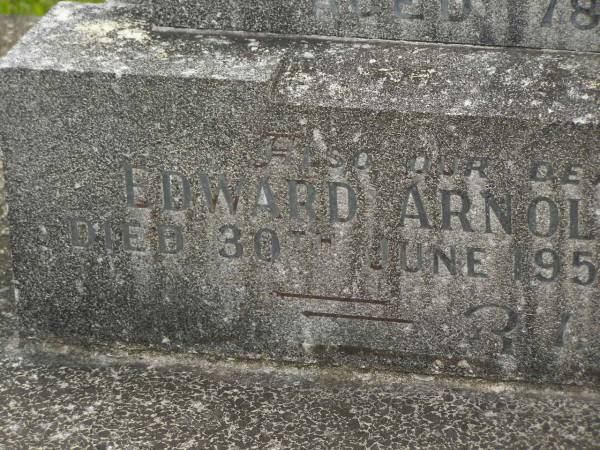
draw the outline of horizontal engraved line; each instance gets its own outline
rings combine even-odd
[[[413,321],[401,319],[380,317],[364,316],[351,315],[330,313],[324,313],[308,311],[303,311],[303,315],[309,318],[314,317],[318,317],[338,319],[360,320],[392,323],[405,324],[413,324]]]
[[[363,299],[344,297],[328,296],[318,295],[302,294],[290,293],[274,292],[274,294],[283,298],[284,299],[294,299],[315,300],[334,301],[338,302],[355,303],[360,303],[382,305],[387,305],[389,302],[385,300],[379,300]]]

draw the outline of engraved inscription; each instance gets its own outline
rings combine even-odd
[[[478,305],[468,310],[465,314],[468,317],[475,317],[481,314],[489,311],[496,312],[501,312],[504,317],[502,325],[495,325],[488,331],[501,338],[502,344],[501,354],[513,354],[513,340],[510,336],[510,333],[514,331],[518,323],[518,314],[513,310],[505,306],[497,305]],[[480,326],[476,326],[474,339],[479,340],[484,329]]]
[[[569,0],[572,8],[570,16],[570,23],[576,28],[582,30],[588,30],[597,26],[600,20],[600,2],[597,0]],[[553,20],[558,0],[550,0],[547,10],[542,20],[541,25],[545,27],[551,27],[553,24]]]
[[[139,165],[124,164],[125,201],[128,208],[144,210],[157,206],[148,193],[157,191],[151,182],[159,176],[162,208],[166,212],[179,213],[200,208],[210,214],[227,219],[219,226],[220,244],[215,253],[226,259],[239,259],[249,255],[265,263],[278,263],[287,252],[292,241],[311,239],[322,249],[335,247],[336,234],[306,230],[324,221],[337,226],[352,226],[358,216],[373,209],[374,200],[360,200],[357,187],[343,177],[343,172],[355,170],[373,178],[376,161],[372,153],[360,150],[349,160],[322,144],[323,154],[311,154],[311,161],[321,160],[333,170],[341,170],[342,179],[317,181],[313,179],[289,178],[281,181],[274,175],[278,167],[291,166],[301,159],[304,167],[307,152],[302,135],[297,133],[270,133],[261,139],[266,152],[257,156],[258,166],[266,172],[255,180],[243,176],[235,179],[226,174],[191,173],[174,170],[165,170],[155,173]],[[583,243],[597,240],[598,234],[591,216],[592,201],[582,198],[557,199],[546,195],[535,195],[535,189],[543,189],[545,185],[579,186],[587,176],[585,166],[577,162],[567,162],[560,167],[548,161],[532,161],[528,170],[533,195],[516,207],[513,192],[498,193],[482,189],[477,192],[456,188],[446,188],[424,194],[422,180],[433,177],[459,182],[463,180],[490,180],[491,162],[486,158],[455,159],[442,156],[436,160],[419,156],[406,161],[405,177],[411,181],[384,202],[397,205],[397,226],[401,229],[438,231],[444,233],[485,234],[511,237],[519,225],[541,244],[525,250],[517,247],[505,255],[505,260],[513,266],[512,276],[515,281],[557,282],[567,272],[566,281],[583,287],[593,285],[598,277],[598,256],[592,248],[576,248],[567,255],[553,246],[556,236]],[[418,239],[400,238],[384,233],[364,246],[369,252],[370,268],[375,271],[390,270],[416,275],[427,270],[435,276],[464,276],[484,280],[490,278],[492,266],[486,264],[488,249],[484,246],[433,245]],[[159,223],[149,229],[136,220],[121,224],[96,223],[85,217],[74,217],[67,220],[72,246],[87,249],[100,239],[109,252],[119,245],[126,251],[139,252],[157,251],[163,254],[179,254],[186,250],[184,227]],[[241,215],[241,204],[250,217],[264,217],[279,223],[294,222],[298,228],[285,232],[277,225],[243,230],[231,220]],[[312,136],[318,144],[324,140],[316,130]],[[281,166],[275,158],[280,158],[285,164]]]
[[[318,129],[279,131],[257,133],[255,144],[235,164],[191,167],[178,163],[160,165],[140,159],[122,161],[120,213],[113,217],[83,212],[64,218],[64,230],[75,256],[101,249],[111,258],[126,253],[129,259],[158,260],[166,266],[194,265],[193,276],[216,277],[206,283],[225,287],[240,280],[269,315],[297,339],[330,345],[339,350],[357,347],[369,352],[390,351],[407,343],[403,351],[427,354],[452,348],[459,355],[496,356],[504,361],[513,361],[527,344],[530,322],[539,319],[548,329],[546,346],[556,353],[576,350],[577,304],[550,301],[564,292],[586,298],[594,295],[598,285],[598,168],[575,159],[498,161],[492,152],[468,151],[460,158],[437,152],[399,150],[392,165],[384,152],[379,152],[357,133],[344,143]],[[519,169],[507,184],[506,166]],[[533,313],[528,298],[540,296]],[[438,342],[431,351],[429,338],[442,335]]]
[[[332,20],[344,16],[349,16],[360,20],[378,16],[381,20],[390,19],[402,21],[438,21],[452,23],[460,23],[475,15],[484,16],[490,12],[484,6],[471,0],[434,0],[430,3],[426,0],[386,0],[382,2],[377,2],[373,0],[314,0],[314,14],[317,19],[324,20]],[[557,9],[566,7],[568,24],[578,30],[586,31],[597,27],[600,20],[600,0],[550,0],[538,23],[542,27],[551,27],[556,24]],[[432,4],[436,5],[431,8]]]

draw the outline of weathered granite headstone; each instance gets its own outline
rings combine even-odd
[[[436,42],[596,51],[600,51],[600,1],[594,0],[254,0],[232,1],[196,0],[152,0],[154,24],[165,26],[284,33],[319,34],[336,36],[427,41]]]
[[[599,123],[600,55],[588,53],[243,35],[221,35],[198,31],[165,32],[125,5],[98,6],[63,4],[56,7],[0,64],[0,144],[5,154],[15,280],[23,336],[57,336],[72,342],[125,342],[233,356],[331,363],[494,378],[598,384],[600,369],[600,286],[600,170]],[[207,26],[193,10],[182,22],[164,21],[160,24]],[[525,45],[551,42],[528,31],[523,34]],[[220,2],[196,2],[207,9]]]

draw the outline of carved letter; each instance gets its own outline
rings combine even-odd
[[[140,239],[140,236],[136,233],[132,232],[132,228],[140,228],[139,222],[132,222],[130,223],[125,223],[121,225],[122,230],[123,248],[128,251],[144,251],[144,248],[138,244],[138,246],[134,246],[131,241]]]
[[[506,306],[496,305],[491,305],[481,305],[470,308],[465,314],[466,317],[471,317],[480,311],[490,309],[502,310],[507,315],[506,325],[502,328],[489,330],[493,333],[502,338],[502,347],[501,354],[513,354],[512,338],[505,336],[515,329],[518,323],[518,314],[514,311]],[[476,329],[475,339],[479,339],[482,329],[481,327]]]
[[[431,226],[416,183],[408,188],[406,197],[402,205],[400,220],[400,226],[405,227],[405,219],[418,219],[422,228],[430,229]],[[417,214],[408,214],[408,210],[409,202],[412,197]]]
[[[183,251],[183,241],[182,226],[157,225],[157,229],[159,240],[159,249],[160,253],[169,254],[176,254]],[[171,240],[170,244],[168,240]]]
[[[466,165],[465,176],[471,176],[474,171],[478,172],[479,176],[482,178],[488,178],[486,172],[488,164],[487,158],[482,158],[478,159],[472,159],[468,160]]]
[[[252,215],[256,215],[259,209],[269,210],[270,215],[274,218],[279,217],[280,211],[276,204],[275,200],[274,195],[270,186],[268,178],[263,178],[260,182],[257,192],[255,206],[253,210]]]
[[[280,253],[280,246],[279,239],[275,231],[267,228],[263,228],[256,233],[254,241],[255,245],[255,253],[258,259],[267,262],[275,262],[279,259]]]
[[[423,20],[423,12],[415,13],[404,13],[404,6],[416,6],[421,10],[420,2],[417,1],[417,5],[415,5],[415,0],[394,0],[394,11],[396,16],[403,19],[416,20]]]
[[[191,189],[190,184],[187,178],[181,173],[167,171],[163,173],[163,190],[164,206],[165,210],[170,210],[175,211],[190,209],[192,204]],[[172,195],[175,188],[177,191],[177,196]]]
[[[512,234],[512,199],[510,194],[506,194],[504,203],[506,208],[503,210],[499,207],[497,202],[492,193],[481,193],[485,200],[486,222],[486,233],[492,233],[491,220],[491,211],[493,211],[495,216],[500,223],[505,233]]]
[[[74,247],[88,248],[94,243],[96,235],[96,230],[91,222],[83,219],[69,219],[70,227],[71,242]]]
[[[357,199],[356,194],[349,184],[338,182],[329,182],[329,195],[330,221],[333,223],[341,223],[350,222],[356,214],[357,210]],[[340,204],[338,195],[340,189],[346,190],[346,217],[340,217]]]
[[[470,232],[474,231],[469,222],[467,216],[471,206],[471,203],[467,193],[463,191],[442,191],[442,230],[452,230],[451,221],[452,216],[459,217],[463,231]],[[459,211],[452,210],[451,205],[451,199],[453,195],[461,198],[461,207]]]
[[[371,268],[375,270],[381,270],[387,268],[389,264],[389,256],[390,251],[389,247],[390,247],[388,239],[380,239],[378,247],[375,252],[376,258],[371,263]]]
[[[304,181],[288,180],[288,200],[291,219],[299,219],[300,217],[299,208],[302,207],[305,211],[309,222],[315,222],[316,216],[313,205],[316,198],[316,191],[313,185]],[[306,191],[305,200],[300,201],[298,198],[298,187],[303,185]]]
[[[579,206],[580,200],[576,199],[569,199],[570,221],[570,231],[569,236],[571,239],[590,240],[594,239],[593,231],[590,231],[587,235],[583,235],[580,229],[579,222]]]
[[[546,197],[537,197],[530,203],[528,210],[528,225],[529,229],[535,236],[549,238],[557,231],[559,224],[559,209],[555,202]],[[547,233],[543,233],[538,230],[538,216],[537,212],[538,204],[544,202],[548,205],[549,213],[549,221]]]
[[[574,164],[569,164],[565,171],[561,180],[561,184],[579,184],[580,178],[579,180],[580,173],[583,169],[582,165]]]
[[[244,181],[243,179],[238,181],[232,193],[226,179],[223,175],[218,175],[218,185],[215,193],[213,194],[211,187],[211,182],[207,174],[200,174],[200,180],[206,204],[210,213],[215,213],[219,201],[219,197],[222,192],[229,212],[232,216],[236,214],[240,195],[243,189]]]
[[[423,265],[423,243],[416,243],[416,257],[417,261],[415,267],[409,267],[408,262],[408,255],[407,257],[408,249],[408,242],[402,242],[400,249],[400,264],[401,270],[412,273],[415,273],[422,269]]]
[[[481,261],[478,257],[477,253],[485,253],[484,249],[478,248],[467,248],[467,270],[468,276],[478,278],[488,278],[488,275],[486,273],[477,271],[477,266],[481,265]]]
[[[424,173],[430,170],[432,162],[429,158],[423,157],[419,157],[409,160],[408,165],[408,172],[418,174]]]
[[[456,275],[457,272],[456,267],[456,252],[455,247],[450,247],[450,258],[439,248],[434,248],[434,255],[433,268],[434,274],[439,274],[439,261],[441,260],[444,264],[451,275]]]
[[[112,226],[113,225],[109,222],[105,222],[104,226],[105,242],[105,247],[109,252],[113,250]]]
[[[570,312],[562,313],[560,318],[561,320],[559,331],[555,344],[560,347],[564,346],[565,342],[565,338],[568,330],[568,326],[572,316]]]
[[[450,7],[449,0],[441,0],[441,15],[442,19],[447,21],[454,22],[460,22],[465,20],[470,14],[472,10],[471,0],[462,0],[462,9],[460,14],[454,15],[450,15]]]
[[[553,177],[554,172],[552,166],[549,162],[543,161],[536,161],[533,166],[530,173],[530,181],[543,182],[550,181]]]
[[[146,208],[148,205],[147,200],[142,197],[144,196],[139,194],[143,193],[141,185],[136,182],[134,175],[134,171],[145,171],[144,169],[132,167],[128,162],[125,167],[125,176],[126,190],[127,206],[135,208]]]
[[[269,164],[273,158],[279,158],[287,160],[294,148],[297,136],[293,134],[287,134],[271,133],[266,136],[266,141],[263,146],[264,152],[264,160],[257,160],[255,164],[258,167],[263,167]]]
[[[459,159],[450,159],[450,162],[447,161],[447,157],[442,156],[438,164],[438,174],[441,175],[452,176],[458,171],[459,165]]]
[[[337,0],[314,0],[314,13],[317,18],[321,19],[337,17],[338,13]]]

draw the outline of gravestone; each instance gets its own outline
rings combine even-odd
[[[150,20],[135,6],[58,4],[0,64],[0,143],[5,155],[16,295],[22,336],[57,337],[72,343],[130,343],[206,354],[392,369],[498,379],[597,384],[600,371],[599,292],[600,241],[599,54],[592,53],[233,33],[169,29],[164,26],[190,26],[290,33],[310,33],[597,50],[597,28],[569,35],[563,3],[556,3],[559,30],[530,28],[534,20],[519,22],[503,34],[483,24],[477,29],[462,21],[438,35],[387,24],[376,13],[363,33],[356,18],[315,22],[297,1],[303,19],[290,19],[291,2],[263,2],[252,16],[243,8],[229,11],[230,2],[155,2]],[[525,11],[534,11],[542,2],[522,2]]]

